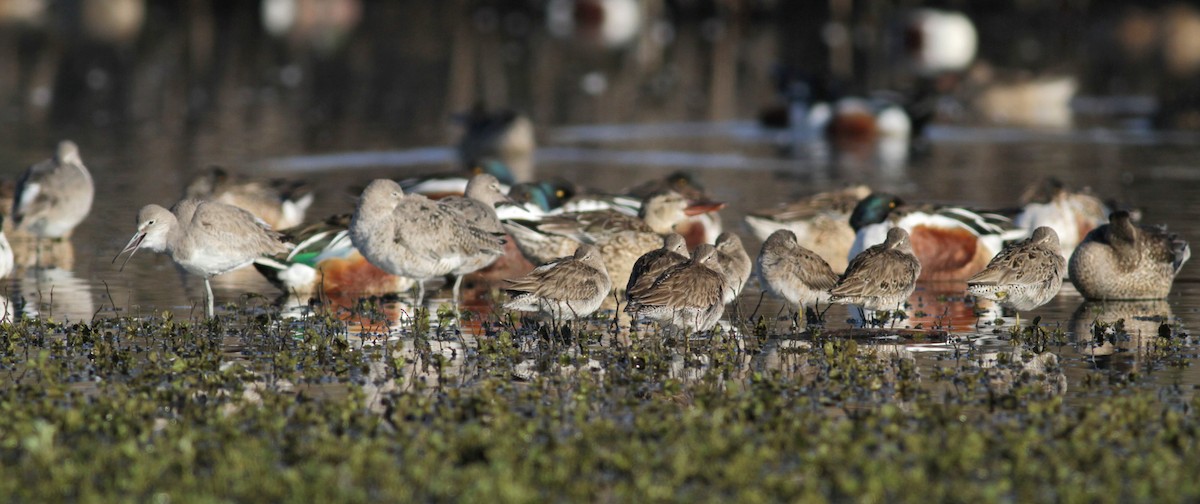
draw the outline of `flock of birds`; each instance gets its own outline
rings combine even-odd
[[[832,303],[858,305],[864,324],[874,313],[902,308],[919,280],[966,280],[968,294],[1023,312],[1052,300],[1068,275],[1081,295],[1094,299],[1148,299],[1165,297],[1191,250],[1184,240],[1161,227],[1138,224],[1135,212],[1113,210],[1087,191],[1073,191],[1052,180],[1033,186],[1019,210],[987,213],[954,206],[910,205],[891,195],[855,186],[758,211],[746,216],[746,225],[764,244],[753,260],[737,234],[724,231],[714,213],[724,205],[710,200],[691,177],[681,172],[631,191],[643,197],[588,195],[564,180],[513,184],[501,161],[476,162],[472,176],[446,176],[404,181],[374,180],[362,192],[353,213],[286,236],[273,228],[300,224],[313,195],[293,183],[242,181],[219,169],[208,171],[189,187],[185,198],[170,209],[151,204],[137,212],[137,231],[115,259],[143,248],[166,254],[185,271],[205,278],[207,316],[215,315],[210,278],[252,263],[288,291],[309,293],[338,285],[366,294],[399,292],[417,286],[416,307],[424,306],[426,281],[453,276],[453,301],[459,302],[462,278],[501,261],[527,261],[533,266],[503,279],[506,309],[543,314],[557,322],[587,317],[615,298],[636,321],[648,321],[687,331],[704,332],[716,326],[728,304],[736,301],[752,274],[764,289],[803,311]],[[12,205],[12,231],[39,240],[63,239],[87,216],[95,191],[75,143],[62,141],[52,158],[31,166],[19,180]],[[360,286],[337,278],[335,262],[359,269]],[[0,234],[0,263],[6,274],[13,264],[12,250]],[[438,188],[432,198],[415,191]]]

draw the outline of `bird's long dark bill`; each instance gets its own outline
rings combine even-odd
[[[726,206],[726,204],[722,202],[715,202],[703,201],[701,202],[694,202],[684,209],[685,215],[690,216],[698,215],[719,210]]]
[[[146,234],[142,232],[137,232],[131,239],[121,252],[114,256],[113,263],[124,253],[129,252],[129,254],[118,271],[122,271],[125,266],[132,257],[146,236]]]

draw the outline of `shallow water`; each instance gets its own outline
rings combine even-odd
[[[608,54],[570,44],[549,42],[536,25],[527,41],[500,35],[478,16],[435,9],[426,15],[440,22],[404,32],[396,48],[383,48],[366,37],[353,38],[333,58],[270,40],[241,24],[231,44],[213,44],[215,62],[239,57],[227,66],[195,64],[190,80],[176,64],[180,30],[152,30],[140,46],[109,48],[83,45],[33,51],[30,57],[41,65],[15,72],[21,83],[5,81],[7,118],[0,123],[0,175],[14,179],[25,166],[47,156],[55,140],[68,136],[78,143],[98,185],[94,211],[51,268],[22,268],[5,281],[4,295],[22,314],[73,320],[164,311],[187,317],[201,314],[202,281],[179,273],[167,257],[141,252],[121,271],[110,261],[132,235],[136,210],[147,203],[172,204],[191,177],[210,164],[225,164],[259,176],[304,177],[319,190],[310,218],[352,210],[354,189],[379,176],[399,177],[454,169],[452,113],[466,109],[478,96],[530,109],[540,128],[536,176],[563,176],[587,186],[613,192],[684,168],[695,172],[714,198],[730,204],[721,214],[726,228],[741,233],[752,256],[759,245],[741,224],[745,212],[858,181],[918,201],[959,203],[984,208],[1013,206],[1026,184],[1050,175],[1142,209],[1144,222],[1164,224],[1190,238],[1200,236],[1200,204],[1195,197],[1200,135],[1191,132],[1151,131],[1113,121],[1108,126],[1049,131],[957,124],[935,124],[921,149],[884,145],[837,151],[827,146],[793,147],[787,134],[762,129],[751,119],[769,101],[769,68],[776,57],[789,57],[772,24],[729,33],[713,43],[698,26],[680,26],[669,46]],[[1068,344],[1053,348],[1071,381],[1087,369],[1151,370],[1149,381],[1200,386],[1200,370],[1167,368],[1146,361],[1136,341],[1101,350],[1088,350],[1084,326],[1095,316],[1069,286],[1049,304],[1023,316],[1066,331]],[[914,308],[930,315],[908,322],[940,326],[984,349],[1012,346],[986,325],[980,326],[961,297],[961,285],[924,285],[914,296]],[[1107,313],[1167,314],[1187,332],[1200,322],[1200,274],[1195,263],[1186,265],[1165,305],[1107,307]],[[217,302],[264,307],[280,294],[251,270],[214,279]],[[740,300],[739,314],[776,314],[782,309],[777,300],[763,299],[752,282]],[[923,366],[934,367],[957,348],[953,343],[909,346]],[[607,79],[609,93],[599,98],[584,91],[582,84],[598,73]],[[734,66],[731,47],[747,51],[746,72],[710,70]],[[848,314],[837,306],[826,315],[831,328],[841,327]],[[27,98],[49,88],[60,98],[48,106]],[[361,31],[377,35],[391,29],[368,16]],[[455,26],[453,46],[446,47],[444,25]],[[17,41],[5,38],[0,47],[17,51]],[[507,51],[499,69],[495,51]]]

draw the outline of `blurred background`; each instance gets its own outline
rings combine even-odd
[[[1024,188],[1046,174],[1146,208],[1149,222],[1189,222],[1196,208],[1188,197],[1200,129],[1200,8],[1178,2],[1052,1],[514,0],[510,1],[214,0],[0,0],[0,176],[14,180],[25,167],[50,155],[55,141],[73,138],[97,181],[97,204],[74,238],[76,262],[63,272],[93,301],[80,315],[106,304],[172,307],[190,304],[178,283],[157,281],[170,261],[139,256],[121,276],[108,262],[133,231],[135,210],[146,203],[172,204],[192,178],[214,164],[255,176],[306,178],[318,191],[310,219],[352,209],[355,189],[375,177],[458,170],[464,113],[476,106],[517,111],[531,118],[538,151],[518,179],[557,176],[612,192],[679,169],[693,170],[714,198],[727,201],[726,228],[745,233],[740,220],[746,212],[825,189],[860,182],[929,200],[967,202],[979,206],[1013,205]],[[848,109],[870,117],[870,124],[815,122],[822,113],[840,118],[847,97],[863,98]],[[907,129],[896,134],[879,118],[889,106],[904,110]],[[50,282],[20,291],[48,294]]]

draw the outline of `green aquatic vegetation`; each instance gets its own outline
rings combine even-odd
[[[992,349],[966,346],[928,366],[904,347],[913,335],[879,339],[871,329],[858,336],[817,328],[803,335],[715,331],[707,337],[614,334],[606,322],[575,325],[570,342],[541,336],[503,314],[472,320],[438,310],[436,331],[403,332],[397,339],[349,335],[340,319],[316,314],[296,321],[258,309],[214,321],[179,320],[169,315],[98,320],[83,325],[24,319],[0,327],[0,493],[15,501],[407,501],[456,500],[514,502],[553,501],[1060,501],[1114,502],[1200,498],[1199,397],[1187,386],[1161,388],[1125,381],[1117,393],[1070,400],[1062,367],[1055,354],[1063,329],[1032,326]],[[1149,352],[1169,359],[1194,360],[1196,342],[1177,325],[1165,324]]]

